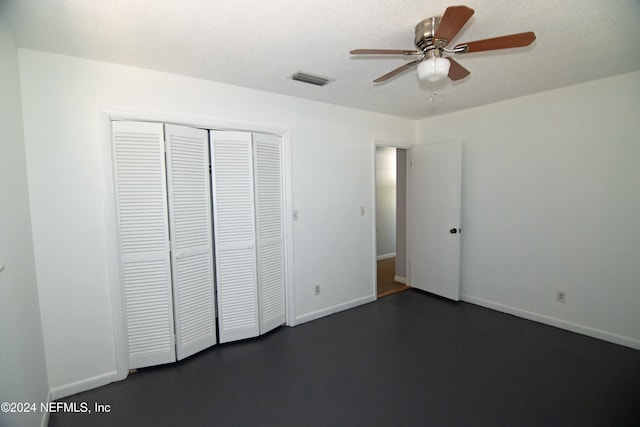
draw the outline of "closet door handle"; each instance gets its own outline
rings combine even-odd
[[[176,259],[182,259],[183,256],[182,253],[176,253]]]

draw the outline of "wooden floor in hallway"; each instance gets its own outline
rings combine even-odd
[[[395,281],[396,263],[396,257],[382,259],[377,261],[377,297],[380,298],[400,292],[410,288],[408,286],[402,283]]]

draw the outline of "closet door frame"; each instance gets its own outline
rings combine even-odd
[[[275,134],[282,138],[283,158],[284,230],[285,234],[286,314],[286,326],[296,326],[295,307],[295,298],[293,262],[293,222],[291,128],[276,126],[268,126],[247,122],[235,122],[191,116],[181,116],[116,108],[103,107],[98,110],[100,155],[103,186],[104,206],[105,244],[107,263],[105,267],[108,275],[114,339],[114,349],[116,362],[115,371],[107,375],[104,383],[125,379],[129,372],[124,315],[124,302],[121,287],[118,248],[115,191],[113,177],[113,166],[111,132],[111,122],[115,120],[153,122],[193,127],[205,129],[221,129]]]

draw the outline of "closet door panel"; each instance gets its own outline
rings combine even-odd
[[[170,230],[172,247],[173,287],[177,359],[181,360],[216,343],[213,262],[212,225],[209,168],[208,135],[206,130],[165,124],[165,137],[167,149],[167,163]]]
[[[216,252],[217,296],[220,343],[257,336],[259,332],[255,238],[254,190],[253,185],[252,144],[251,132],[210,131],[212,168],[214,216],[214,233]]]
[[[255,133],[254,138],[254,157],[257,251],[257,264],[260,316],[260,334],[265,333],[285,323],[285,264],[283,210],[282,159],[282,149],[281,138],[277,136]]]
[[[167,218],[167,208],[163,125],[154,123],[122,122],[112,122],[113,156],[121,281],[123,288],[125,322],[130,369],[166,363],[175,361],[169,237]]]

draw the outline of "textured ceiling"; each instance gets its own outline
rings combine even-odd
[[[469,77],[454,83],[447,80],[430,86],[418,80],[413,70],[381,84],[373,84],[371,80],[408,61],[402,57],[350,57],[349,50],[356,48],[413,49],[414,26],[424,18],[441,15],[447,6],[459,4],[442,1],[406,0],[325,0],[321,2],[302,0],[103,0],[0,0],[0,11],[9,22],[19,47],[95,59],[173,73],[414,119],[455,111],[628,72],[640,70],[640,0],[465,0],[464,4],[474,9],[475,14],[452,43],[456,43],[533,30],[538,38],[530,47],[455,56],[456,60],[472,72]],[[290,80],[290,76],[297,70],[329,77],[335,80],[324,88]]]

